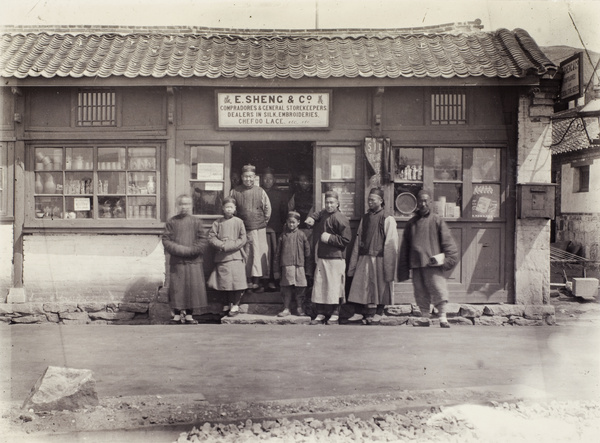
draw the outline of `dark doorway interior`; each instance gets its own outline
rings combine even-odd
[[[253,141],[249,142],[232,142],[232,160],[231,165],[232,177],[235,173],[240,174],[244,164],[253,164],[256,168],[256,173],[260,178],[268,167],[273,170],[276,180],[276,186],[280,189],[292,193],[300,175],[306,175],[310,183],[313,183],[313,147],[311,142],[285,141]]]

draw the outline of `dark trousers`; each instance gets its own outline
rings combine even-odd
[[[281,292],[283,299],[285,309],[291,309],[292,296],[294,296],[296,302],[298,307],[301,308],[304,300],[304,296],[306,287],[291,286],[281,286]]]

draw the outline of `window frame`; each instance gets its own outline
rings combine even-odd
[[[122,95],[120,89],[111,87],[107,88],[98,87],[96,88],[73,88],[71,96],[71,127],[81,131],[87,131],[91,130],[98,131],[111,131],[122,126]],[[115,115],[115,125],[80,125],[78,120],[79,112],[79,96],[81,91],[88,92],[113,92],[115,95],[114,109]]]
[[[578,165],[573,167],[573,193],[586,193],[590,191],[590,171],[591,169],[589,164],[582,165]]]
[[[461,87],[434,87],[429,90],[428,100],[429,104],[427,112],[428,113],[427,122],[428,126],[445,128],[449,126],[464,126],[469,125],[470,115],[470,103],[468,89]],[[459,95],[463,96],[462,103],[458,104],[449,103],[441,105],[446,107],[440,111],[442,113],[450,107],[450,113],[452,106],[462,106],[462,109],[459,109],[459,113],[465,118],[452,120],[448,119],[444,120],[434,120],[434,107],[436,106],[434,98],[437,95],[446,95],[444,96]]]
[[[166,187],[163,179],[164,159],[166,148],[164,143],[154,141],[142,142],[120,142],[89,141],[64,143],[56,142],[34,142],[26,144],[25,228],[23,232],[36,232],[42,230],[49,232],[55,231],[60,232],[72,230],[79,231],[121,233],[161,233],[164,228],[164,202],[166,195]],[[122,218],[101,218],[99,214],[100,209],[98,200],[106,195],[98,191],[98,174],[112,171],[99,169],[98,148],[145,148],[151,147],[156,149],[156,163],[155,168],[147,171],[155,173],[155,182],[156,190],[154,196],[156,202],[155,218]],[[73,219],[57,218],[36,218],[36,197],[40,195],[35,193],[36,174],[44,171],[36,170],[36,148],[62,149],[63,155],[61,168],[47,172],[62,174],[63,186],[67,173],[78,173],[76,169],[66,167],[66,158],[64,158],[67,149],[74,148],[93,149],[93,162],[92,169],[88,170],[92,175],[93,190],[91,194],[94,218],[77,218]],[[66,212],[65,206],[67,198],[73,198],[75,194],[67,195],[64,191],[56,196],[63,199],[62,213]],[[133,170],[127,166],[123,169],[113,171],[126,174],[126,181]],[[127,198],[136,197],[138,194],[130,194],[127,190],[123,193],[127,206]]]

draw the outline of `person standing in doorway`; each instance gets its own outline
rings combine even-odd
[[[270,168],[266,168],[263,175],[262,180],[263,188],[269,198],[272,210],[271,215],[266,228],[266,233],[268,249],[268,265],[269,269],[268,274],[269,278],[267,284],[269,290],[276,290],[273,265],[278,239],[282,232],[284,224],[286,223],[286,215],[288,211],[287,204],[289,197],[282,191],[275,186],[275,180],[274,171]]]
[[[242,184],[231,190],[231,196],[237,201],[237,213],[244,223],[248,240],[245,246],[245,250],[247,255],[246,272],[250,289],[254,292],[264,292],[264,288],[260,284],[260,280],[268,277],[268,251],[266,233],[266,228],[271,215],[271,205],[265,190],[255,184],[256,168],[252,165],[245,165],[242,169]]]
[[[393,304],[393,283],[396,272],[398,248],[399,243],[396,222],[393,216],[384,216],[384,192],[378,188],[372,188],[368,197],[369,210],[362,218],[358,228],[356,241],[354,245],[347,275],[353,279],[348,298],[348,302],[357,304],[362,312],[357,312],[347,320],[351,322],[363,320],[368,324],[380,324],[385,305]]]
[[[325,209],[308,217],[305,222],[309,226],[314,226],[313,241],[316,258],[316,268],[314,272],[314,278],[311,301],[317,304],[317,315],[310,324],[334,323],[339,320],[339,309],[345,298],[345,250],[351,239],[351,230],[348,218],[339,211],[339,197],[336,191],[326,191],[325,196]]]
[[[214,260],[215,267],[207,283],[209,287],[221,292],[223,304],[223,313],[233,317],[239,313],[239,307],[243,293],[248,288],[245,265],[245,257],[243,248],[247,241],[246,231],[242,220],[234,216],[236,209],[236,200],[232,197],[226,197],[222,204],[223,217],[214,221],[208,235],[208,242],[215,250]]]
[[[301,217],[300,229],[304,231],[307,236],[310,232],[306,232],[308,227],[305,222],[308,217],[314,210],[312,186],[307,174],[300,174],[296,183],[294,192],[288,203],[288,210],[298,212]]]
[[[279,238],[277,248],[274,259],[274,274],[277,279],[281,278],[280,285],[284,303],[284,310],[277,315],[280,317],[285,317],[291,315],[291,307],[292,297],[295,296],[298,316],[304,316],[304,299],[307,282],[306,274],[311,259],[311,250],[309,242],[304,233],[298,229],[300,221],[300,214],[294,211],[290,211],[287,216],[286,226],[282,234]]]
[[[168,220],[162,240],[165,251],[169,253],[169,283],[168,294],[169,302],[172,312],[172,323],[179,323],[198,324],[192,315],[195,310],[207,306],[207,298],[203,266],[203,255],[207,246],[207,238],[201,219],[192,215],[193,202],[191,197],[187,195],[180,195],[177,199],[177,214]]]
[[[411,269],[415,301],[426,321],[421,324],[429,327],[431,304],[435,307],[442,328],[450,328],[445,311],[448,300],[448,289],[444,272],[453,269],[458,262],[458,252],[456,244],[446,223],[439,215],[431,212],[431,193],[426,190],[420,190],[417,196],[417,212],[407,223],[404,230],[398,263],[398,281],[404,281],[409,279]]]

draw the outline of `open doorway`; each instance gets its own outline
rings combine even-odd
[[[251,164],[256,167],[256,173],[260,180],[260,185],[263,185],[262,180],[263,174],[270,168],[275,178],[275,186],[291,196],[297,191],[302,176],[306,177],[312,188],[314,183],[313,170],[313,147],[311,142],[285,141],[246,141],[246,142],[232,142],[232,158],[231,163],[232,187],[234,187],[244,165]]]

